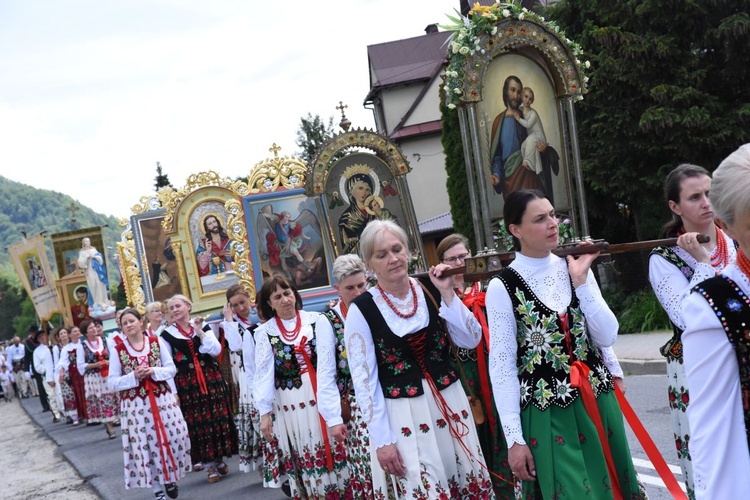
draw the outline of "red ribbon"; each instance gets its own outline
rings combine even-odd
[[[687,500],[687,496],[680,487],[675,477],[671,472],[667,464],[643,425],[638,418],[633,409],[618,386],[615,384],[615,393],[622,412],[624,416],[643,448],[671,495],[677,500]]]
[[[491,393],[488,368],[485,356],[485,344],[489,353],[489,329],[484,311],[486,295],[486,292],[475,292],[473,287],[471,292],[464,297],[463,302],[473,313],[481,326],[484,339],[480,341],[477,347],[477,358],[480,381],[480,389],[482,397],[485,403],[488,423],[491,434],[494,438],[496,431],[496,421],[494,417],[494,404]]]
[[[309,374],[311,381],[315,398],[317,404],[317,379],[315,369],[305,347],[307,343],[307,337],[303,335],[298,346],[294,346],[295,353],[300,354],[304,359],[306,366],[306,370]],[[320,420],[321,432],[323,437],[325,450],[327,467],[329,471],[334,471],[334,464],[333,455],[327,430],[327,425],[321,414],[318,412],[319,422]],[[299,374],[305,373],[304,368]]]
[[[99,368],[100,373],[103,378],[107,378],[109,373],[109,369],[108,360],[105,358],[103,353],[95,352],[97,362],[105,363]],[[105,351],[106,353],[106,347],[104,347]]]
[[[202,395],[207,395],[207,385],[203,371],[199,361],[198,355],[195,349],[194,341],[193,340],[194,329],[191,325],[191,334],[182,329],[179,324],[175,323],[175,325],[180,332],[187,340],[188,347],[192,356],[193,362],[195,368],[197,381]]]

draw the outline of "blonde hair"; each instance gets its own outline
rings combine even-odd
[[[410,252],[407,235],[403,228],[389,220],[374,220],[369,222],[361,234],[359,243],[360,255],[365,264],[368,265],[374,253],[377,242],[382,236],[382,232],[389,231],[393,233],[404,247],[408,253]]]
[[[192,306],[193,306],[192,302],[184,295],[180,294],[176,294],[169,298],[167,302],[167,307],[172,302],[176,300],[179,300],[183,302],[189,306],[190,310],[192,310]]]
[[[736,217],[743,214],[750,213],[750,143],[742,146],[723,160],[719,166],[714,172],[709,197],[716,216],[728,225],[733,225]]]
[[[158,301],[154,301],[147,304],[145,308],[145,314],[148,315],[149,313],[156,312],[158,311],[163,313],[164,311],[164,305],[162,302]]]
[[[524,92],[528,91],[531,95],[531,101],[534,102],[535,100],[535,95],[533,89],[529,87],[524,87],[522,90],[522,92]]]

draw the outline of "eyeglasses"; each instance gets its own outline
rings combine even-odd
[[[456,256],[445,258],[442,261],[443,263],[452,264],[459,262],[459,261],[463,263],[470,255],[468,252]]]

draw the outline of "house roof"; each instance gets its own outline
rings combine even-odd
[[[399,128],[389,136],[392,140],[434,133],[441,132],[442,128],[442,120],[436,120],[430,122],[422,123]]]
[[[433,77],[437,69],[445,63],[447,46],[444,44],[452,32],[438,32],[407,39],[382,43],[368,46],[368,57],[371,69],[371,89],[366,100],[383,87],[423,80],[428,80]]]
[[[451,230],[453,229],[453,223],[451,214],[448,212],[426,220],[419,223],[419,232],[423,235]]]

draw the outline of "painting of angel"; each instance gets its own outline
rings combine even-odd
[[[325,251],[321,225],[315,206],[311,199],[301,196],[260,204],[256,206],[255,224],[256,238],[260,259],[263,279],[276,274],[282,274],[291,279],[300,290],[330,285],[327,269]]]

